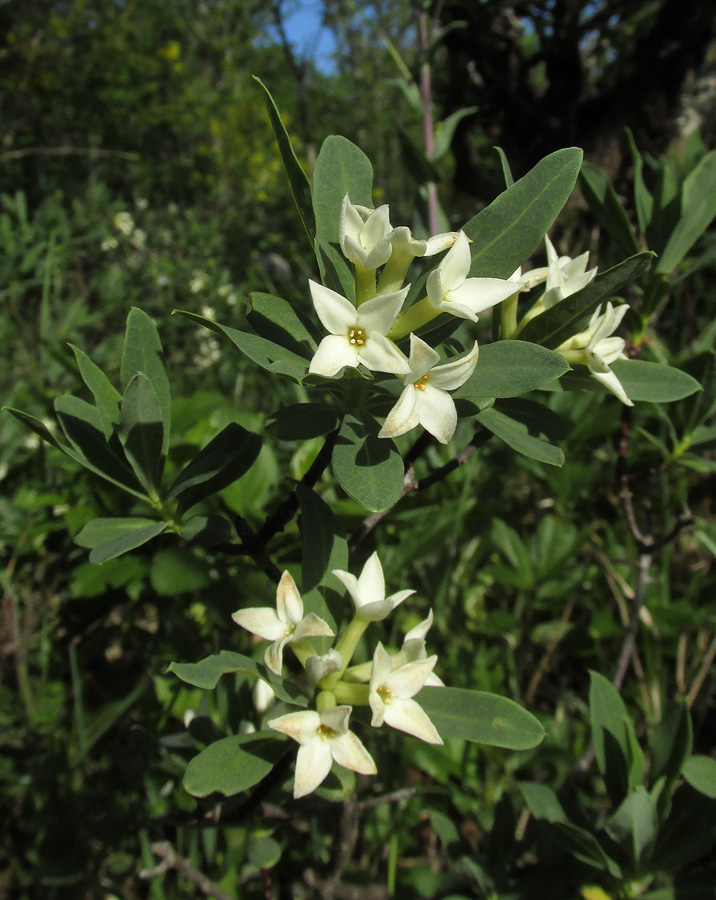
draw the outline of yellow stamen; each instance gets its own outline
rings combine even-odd
[[[426,383],[428,380],[428,374],[424,374],[418,381],[414,382],[414,387],[419,390],[424,391],[426,387]]]
[[[353,345],[360,346],[364,345],[366,338],[365,332],[359,328],[351,328],[348,333],[349,343]]]

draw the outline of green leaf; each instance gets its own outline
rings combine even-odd
[[[479,422],[518,453],[546,464],[560,466],[564,464],[564,455],[561,449],[549,442],[550,438],[562,439],[564,435],[561,420],[551,411],[542,405],[528,400],[519,399],[503,401],[488,409],[482,411],[477,417]]]
[[[313,335],[309,329],[311,323],[303,317],[285,300],[270,294],[253,291],[250,295],[251,309],[247,315],[247,320],[257,334],[290,350],[300,356],[314,353],[317,345]]]
[[[180,496],[180,510],[184,512],[213,494],[217,493],[236,481],[249,470],[259,454],[262,444],[261,438],[243,428],[236,423],[230,423],[208,443],[175,479],[168,492],[168,497]]]
[[[618,359],[611,365],[611,369],[621,382],[629,397],[634,401],[644,401],[666,403],[680,400],[701,390],[701,386],[697,380],[682,370],[662,364],[639,360],[626,360]]]
[[[437,125],[434,144],[433,156],[433,160],[439,160],[448,153],[453,139],[456,128],[463,119],[478,111],[478,107],[472,106],[460,109],[454,112]]]
[[[590,671],[590,690],[589,697],[592,738],[599,770],[604,778],[609,796],[613,806],[618,807],[629,792],[631,769],[636,738],[633,734],[633,727],[624,703],[616,690],[605,677],[594,671]]]
[[[703,755],[692,755],[686,762],[683,768],[682,773],[685,779],[695,790],[711,799],[716,799],[716,759]]]
[[[643,177],[643,159],[636,146],[631,130],[627,128],[626,132],[634,167],[634,197],[638,223],[641,234],[645,234],[652,217],[654,205],[653,198],[646,187]]]
[[[530,812],[536,819],[551,822],[568,822],[567,816],[555,791],[547,785],[531,782],[520,782],[519,787]]]
[[[2,407],[2,409],[7,412],[40,437],[40,438],[69,456],[74,459],[77,458],[75,454],[71,453],[70,448],[58,440],[42,421],[29,414],[11,407]]]
[[[346,297],[350,302],[355,303],[355,279],[347,261],[336,247],[324,241],[316,240],[315,250],[322,281],[324,285]]]
[[[509,162],[505,153],[501,147],[496,146],[492,149],[496,151],[500,159],[504,179],[506,188],[511,187],[514,183],[514,179]]]
[[[614,879],[620,879],[622,874],[619,865],[608,856],[595,837],[588,831],[569,822],[553,822],[549,827],[554,833],[560,848],[567,851],[584,864],[602,871],[607,871]]]
[[[170,663],[166,671],[171,672],[188,684],[207,690],[215,689],[221,675],[239,672],[255,678],[261,678],[271,686],[278,699],[293,705],[307,706],[307,699],[294,684],[275,675],[266,666],[238,653],[222,650],[219,654],[210,656],[197,663]]]
[[[302,484],[298,484],[296,490],[301,512],[302,557],[301,586],[306,612],[312,612],[324,618],[335,631],[336,622],[325,601],[324,596],[326,587],[342,591],[342,584],[331,574],[333,569],[348,569],[348,547],[344,532],[330,508],[314,491]],[[315,588],[321,588],[312,594]]]
[[[82,378],[93,395],[97,408],[105,418],[109,426],[116,425],[119,419],[119,407],[121,399],[121,395],[111,383],[104,373],[85,353],[73,344],[69,344],[75,355]],[[111,433],[111,427],[105,433],[108,438]]]
[[[286,375],[299,381],[305,376],[308,370],[309,360],[282,346],[257,335],[245,332],[220,324],[202,316],[188,311],[174,310],[173,314],[181,315],[215,332],[226,336],[245,355],[260,366],[276,374]]]
[[[705,155],[684,181],[681,197],[680,219],[676,225],[656,267],[657,272],[666,275],[673,271],[699,238],[706,230],[716,215],[716,150]]]
[[[544,237],[572,193],[582,161],[582,151],[578,148],[567,148],[553,153],[543,159],[529,172],[510,187],[466,224],[463,229],[471,240],[472,264],[470,274],[485,277],[507,278],[532,254]]]
[[[191,760],[184,775],[183,786],[192,796],[203,797],[216,792],[229,797],[253,787],[270,773],[279,760],[289,752],[285,741],[262,734],[230,736],[214,742]]]
[[[605,831],[621,846],[629,846],[635,866],[653,845],[658,834],[658,821],[656,808],[654,802],[644,787],[640,786],[630,793],[605,824]]]
[[[164,532],[168,528],[168,523],[145,518],[100,518],[87,523],[75,538],[75,542],[80,546],[91,549],[89,559],[91,563],[99,565],[143,545]]]
[[[308,440],[325,435],[334,430],[338,425],[340,418],[339,411],[322,403],[302,403],[281,407],[267,418],[266,424],[280,440]]]
[[[369,159],[358,147],[342,136],[330,135],[325,140],[317,157],[313,175],[313,202],[316,224],[316,232],[319,242],[332,243],[339,243],[339,222],[342,203],[346,192],[354,205],[373,207],[372,194],[373,170]]]
[[[149,684],[149,679],[145,677],[125,696],[104,706],[87,721],[82,736],[82,742],[76,753],[71,754],[71,765],[75,765],[81,761],[91,749],[104,735],[138,699],[147,688]]]
[[[232,534],[232,524],[225,516],[217,514],[211,514],[207,516],[201,515],[192,517],[183,524],[179,533],[182,539],[191,544],[204,547],[212,547],[229,540]]]
[[[288,179],[293,198],[310,244],[313,248],[316,226],[313,210],[310,181],[298,160],[276,104],[269,90],[258,77],[253,76],[254,80],[262,87],[266,95],[265,100],[268,113]]]
[[[139,308],[133,307],[130,311],[127,321],[120,374],[122,388],[125,392],[131,380],[139,373],[143,373],[150,381],[158,399],[163,427],[162,455],[166,457],[169,444],[171,421],[171,399],[169,379],[166,370],[162,345],[157,331],[150,317]]]
[[[249,865],[261,869],[266,869],[271,868],[279,862],[282,854],[282,849],[280,844],[272,838],[268,837],[257,837],[252,839],[249,845],[247,857]]]
[[[78,398],[70,396],[60,396],[55,399],[54,408],[66,438],[77,452],[64,451],[74,459],[92,471],[143,500],[145,496],[138,481],[130,468],[109,446],[104,436],[102,416],[96,408]]]
[[[639,247],[627,213],[616,193],[609,177],[601,170],[592,164],[584,161],[580,173],[580,187],[593,215],[613,239],[620,251],[627,255],[638,253]]]
[[[517,397],[552,381],[567,371],[569,367],[563,357],[539,345],[523,341],[505,340],[481,346],[476,369],[470,378],[452,395],[456,398],[475,399],[487,397],[504,398]]]
[[[158,496],[164,464],[163,448],[166,444],[163,428],[163,415],[157,395],[148,377],[140,372],[132,378],[126,388],[122,399],[118,429],[118,435],[124,449],[125,454],[139,480],[150,496]]]
[[[600,304],[611,299],[647,269],[654,254],[650,252],[644,252],[633,256],[603,273],[599,274],[584,288],[532,319],[519,333],[521,339],[534,342],[553,349],[569,338],[580,332],[587,317],[592,314]]]
[[[484,692],[448,687],[425,687],[414,697],[427,714],[443,738],[459,738],[492,746],[516,750],[530,749],[538,745],[546,735],[541,724],[532,714],[507,698]]]
[[[346,493],[368,510],[375,512],[384,511],[394,505],[402,496],[404,471],[403,461],[391,440],[378,438],[379,425],[368,415],[346,415],[332,454],[332,468],[335,476]]]

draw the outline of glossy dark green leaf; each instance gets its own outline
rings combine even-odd
[[[156,328],[150,317],[139,308],[133,307],[130,312],[127,321],[120,374],[122,390],[125,391],[131,380],[140,372],[148,378],[156,394],[161,412],[163,431],[162,455],[166,457],[169,444],[171,421],[171,397],[169,380],[166,370],[162,345]]]
[[[627,213],[616,192],[609,177],[602,170],[585,160],[580,171],[580,187],[593,215],[612,238],[622,253],[632,255],[638,252],[639,247]]]
[[[673,271],[707,228],[716,216],[716,150],[706,154],[684,180],[681,197],[680,217],[656,266],[656,271],[665,275]]]
[[[184,788],[193,796],[202,797],[215,793],[231,796],[251,788],[269,774],[279,760],[289,752],[286,742],[275,737],[264,734],[237,735],[219,740],[211,744],[189,762],[183,781]]]
[[[552,381],[568,370],[569,366],[561,356],[539,345],[523,341],[504,340],[480,346],[477,366],[472,376],[452,394],[455,398],[472,399],[487,397],[504,398],[517,397]]]
[[[574,188],[582,160],[582,151],[578,148],[567,148],[555,152],[544,158],[529,172],[510,187],[466,224],[463,229],[471,240],[472,266],[469,275],[487,277],[508,278],[536,249],[566,203]]]
[[[373,170],[369,159],[357,146],[342,136],[330,135],[325,140],[317,157],[313,175],[313,204],[315,215],[317,239],[329,244],[339,242],[339,223],[341,207],[344,196],[348,194],[352,204],[373,207],[372,194]]]
[[[308,440],[328,434],[336,428],[340,419],[340,415],[336,409],[320,403],[302,403],[280,408],[270,415],[267,420],[267,425],[280,440]]]
[[[689,374],[679,369],[662,364],[639,360],[624,360],[618,359],[611,366],[612,371],[616,375],[632,401],[644,401],[660,403],[668,403],[683,399],[702,389],[699,382]]]
[[[163,533],[168,528],[168,523],[146,518],[135,517],[133,518],[101,518],[90,521],[75,537],[75,542],[81,546],[92,550],[88,559],[94,564],[100,564],[141,546]]]
[[[232,534],[232,525],[229,519],[219,514],[193,516],[183,524],[179,533],[181,538],[191,544],[204,547],[211,547],[229,540]]]
[[[328,505],[312,490],[304,485],[298,484],[296,490],[301,512],[302,559],[301,580],[301,587],[307,612],[313,612],[325,619],[335,629],[335,621],[323,599],[322,594],[326,587],[342,590],[342,584],[331,574],[333,569],[347,570],[348,566],[348,548],[344,530]],[[316,588],[321,588],[316,597],[311,597],[312,603],[307,602],[310,594]]]
[[[379,425],[367,414],[360,418],[349,414],[344,420],[332,454],[332,469],[340,485],[347,494],[367,509],[374,512],[383,511],[394,505],[402,496],[404,471],[402,459],[395,449],[394,441],[378,437]]]
[[[308,373],[309,359],[305,358],[282,346],[257,335],[240,331],[231,327],[222,325],[200,315],[187,311],[175,310],[174,313],[185,317],[215,332],[225,336],[244,354],[260,366],[274,373],[288,376],[296,380],[300,380]]]
[[[119,407],[121,399],[121,395],[111,383],[104,373],[84,352],[74,345],[69,344],[75,355],[82,378],[94,397],[96,406],[106,419],[109,426],[116,425],[119,419]],[[108,438],[111,433],[111,429],[105,433]]]
[[[310,182],[293,149],[292,143],[281,118],[278,108],[269,90],[258,77],[253,76],[255,81],[264,89],[267,110],[278,145],[282,160],[288,179],[293,198],[310,244],[312,247],[316,228],[313,210]]]
[[[530,749],[538,745],[545,736],[544,728],[532,714],[507,698],[488,693],[457,688],[428,686],[423,689],[414,697],[427,714],[443,738],[459,738],[492,746],[516,750]]]
[[[561,449],[548,442],[557,434],[564,436],[562,432],[557,430],[560,420],[552,412],[542,405],[526,400],[502,401],[476,416],[479,422],[518,453],[546,464],[560,466],[564,464],[564,455]]]
[[[294,683],[275,675],[263,664],[241,654],[222,649],[219,654],[212,655],[196,663],[170,663],[167,669],[188,684],[210,691],[215,688],[221,676],[231,673],[243,673],[255,678],[260,678],[269,683],[278,698],[292,705],[307,706],[307,699]]]
[[[262,444],[261,437],[246,430],[236,423],[230,423],[204,447],[177,477],[169,489],[168,497],[180,496],[180,510],[185,511],[213,494],[217,493],[234,482],[249,470],[259,454]]]
[[[150,495],[157,498],[164,464],[163,449],[165,442],[162,410],[156,393],[148,377],[140,372],[131,379],[124,392],[121,405],[117,431],[126,456],[139,480]]]
[[[317,343],[309,328],[312,323],[299,314],[286,300],[267,293],[254,292],[250,294],[251,309],[247,315],[247,321],[258,335],[283,346],[301,356],[315,352]],[[306,287],[306,295],[308,298],[308,287]]]
[[[521,339],[534,342],[553,349],[582,330],[589,316],[604,302],[610,300],[647,269],[654,254],[649,251],[633,256],[603,273],[599,274],[584,288],[532,319],[519,333]]]
[[[344,296],[353,303],[355,303],[355,281],[349,264],[338,248],[325,241],[316,240],[315,250],[322,282],[326,286]]]

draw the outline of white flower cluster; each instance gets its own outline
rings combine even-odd
[[[304,614],[303,600],[291,575],[284,571],[277,589],[276,608],[248,608],[232,614],[234,621],[251,633],[271,642],[264,654],[266,666],[277,675],[282,674],[284,649],[290,648],[317,688],[316,709],[290,713],[271,720],[267,724],[273,730],[288,735],[299,744],[294,783],[294,798],[302,797],[317,788],[327,776],[334,762],[359,774],[376,774],[375,762],[360,740],[348,727],[354,705],[368,706],[372,712],[371,725],[377,728],[385,724],[432,744],[443,744],[440,736],[424,710],[413,698],[426,685],[443,685],[433,671],[438,657],[427,655],[425,639],[432,624],[432,613],[406,635],[401,649],[391,654],[378,642],[371,663],[351,666],[351,658],[369,623],[383,620],[414,591],[403,590],[386,597],[383,569],[375,552],[367,561],[359,577],[340,569],[332,572],[344,584],[353,602],[356,612],[335,647],[319,656],[310,639],[336,636],[327,622],[313,613]]]

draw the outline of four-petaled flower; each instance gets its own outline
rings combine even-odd
[[[597,266],[587,271],[589,255],[588,251],[575,258],[571,258],[567,256],[559,256],[548,236],[545,237],[548,266],[548,272],[546,280],[545,292],[539,303],[542,309],[547,309],[585,287],[596,276]]]
[[[514,282],[495,278],[467,277],[471,266],[471,257],[468,239],[464,232],[460,232],[454,244],[440,263],[429,275],[427,281],[427,293],[430,302],[434,308],[477,322],[477,314],[496,305],[514,294],[518,288]]]
[[[399,656],[403,662],[411,663],[424,660],[428,658],[425,639],[433,623],[433,613],[431,609],[427,617],[421,622],[410,630],[405,636]],[[444,686],[444,682],[432,671],[424,683],[429,686]]]
[[[435,727],[423,709],[413,698],[425,685],[437,661],[437,656],[409,663],[394,669],[391,658],[380,642],[375,650],[369,686],[369,702],[372,713],[371,726],[380,727],[384,722],[392,727],[432,744],[443,744],[442,740]]]
[[[571,364],[580,364],[588,367],[591,375],[601,383],[623,403],[629,406],[633,405],[620,381],[609,367],[618,359],[627,357],[623,352],[625,344],[624,338],[611,336],[620,324],[629,304],[624,304],[615,308],[609,301],[603,314],[600,307],[595,311],[585,331],[573,336],[554,350],[560,354]]]
[[[361,363],[370,370],[395,374],[406,374],[409,369],[408,362],[404,355],[386,336],[396,319],[406,297],[408,288],[371,299],[356,308],[347,299],[336,292],[313,281],[308,281],[317,315],[330,334],[321,341],[310,364],[309,373],[331,377],[335,375],[345,366],[356,367]]]
[[[412,590],[403,590],[395,593],[389,597],[385,598],[385,583],[382,567],[376,551],[366,561],[359,578],[343,570],[333,570],[333,574],[344,584],[355,604],[356,613],[365,620],[372,621],[379,621],[385,619],[389,614],[393,610],[409,596],[416,592]]]
[[[458,388],[473,374],[478,358],[478,345],[476,341],[470,352],[462,358],[437,366],[440,358],[437,352],[415,334],[410,334],[409,373],[401,378],[405,387],[398,400],[388,415],[379,433],[379,437],[392,438],[404,434],[419,424],[442,443],[447,444],[454,434],[457,423],[457,414],[454,402],[447,392]]]
[[[343,198],[339,223],[339,241],[342,252],[350,261],[364,269],[373,270],[386,263],[391,256],[392,248],[390,237],[392,230],[389,219],[389,205],[383,205],[374,210],[365,207],[352,204],[347,193]]]
[[[334,761],[345,768],[361,774],[370,775],[378,773],[374,761],[357,736],[347,729],[352,707],[344,705],[334,707],[321,713],[307,710],[288,714],[268,722],[268,726],[276,731],[284,733],[300,744],[297,757],[293,796],[299,798],[315,790],[327,776]]]
[[[265,662],[268,668],[277,675],[281,675],[284,647],[288,644],[295,644],[305,638],[316,637],[332,637],[335,633],[324,620],[312,612],[304,617],[302,600],[292,576],[285,570],[280,580],[277,590],[277,607],[275,611],[266,607],[242,609],[232,614],[232,619],[239,625],[253,634],[272,642],[265,652]]]

